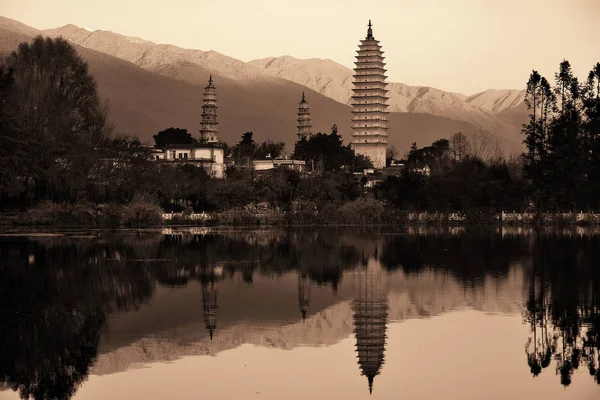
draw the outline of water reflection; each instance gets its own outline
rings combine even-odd
[[[584,236],[575,241],[568,237],[551,234],[534,237],[533,253],[528,281],[528,292],[525,319],[531,326],[531,334],[526,345],[527,359],[532,373],[535,377],[550,366],[552,358],[556,361],[556,372],[564,386],[571,385],[573,372],[584,364],[596,382],[600,384],[600,373],[598,367],[598,359],[600,319],[599,307],[600,272],[597,265],[600,260],[600,251],[597,238]]]
[[[599,353],[600,343],[599,285],[600,235],[594,231],[484,231],[435,229],[398,233],[382,230],[233,231],[169,232],[137,234],[98,234],[88,237],[0,238],[0,381],[24,398],[72,398],[90,374],[103,375],[190,355],[216,354],[247,343],[283,349],[335,344],[352,335],[355,345],[359,374],[365,377],[372,393],[376,376],[385,374],[386,346],[400,338],[386,337],[390,322],[418,318],[433,317],[447,311],[468,308],[495,313],[522,314],[531,334],[523,339],[526,353],[522,364],[536,378],[554,369],[559,383],[570,386],[575,372],[584,365],[596,383],[600,383]],[[502,335],[493,338],[501,348]]]
[[[355,282],[354,299],[352,304],[355,329],[356,345],[361,374],[367,377],[370,393],[372,393],[374,377],[379,374],[384,362],[387,317],[388,307],[386,281],[386,274],[381,268],[378,262],[371,259],[364,270],[355,272]]]
[[[310,302],[310,287],[311,283],[307,273],[305,272],[298,272],[298,297],[299,307],[302,317],[303,322],[305,322],[308,309]]]

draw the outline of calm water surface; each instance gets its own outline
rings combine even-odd
[[[136,232],[48,235],[0,235],[0,399],[34,398],[39,399],[399,399],[600,399],[600,231],[584,229],[546,230],[471,230],[459,228],[434,230],[340,229],[280,231],[212,230],[166,230],[162,232]]]

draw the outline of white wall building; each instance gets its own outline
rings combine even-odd
[[[177,145],[169,145],[162,149],[155,149],[152,155],[154,160],[175,164],[180,163],[191,164],[203,167],[207,173],[216,178],[223,178],[225,171],[225,162],[224,149],[220,144],[214,143],[199,143],[201,144]]]

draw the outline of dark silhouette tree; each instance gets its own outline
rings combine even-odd
[[[74,199],[84,195],[87,177],[94,164],[94,151],[110,132],[106,108],[101,106],[95,81],[89,72],[88,67],[72,45],[62,38],[53,39],[38,36],[30,43],[22,43],[4,62],[2,77],[2,113],[4,122],[9,127],[1,131],[2,159],[7,151],[15,153],[9,156],[10,163],[3,172],[18,177],[19,181],[9,185],[25,193],[31,187],[36,200],[52,194],[55,180],[63,180],[70,183],[69,192],[56,197]]]
[[[583,129],[583,143],[585,170],[587,177],[586,193],[585,204],[598,204],[600,201],[600,103],[600,63],[597,63],[590,72],[582,90],[582,108],[584,116]]]
[[[293,158],[306,161],[317,172],[346,170],[351,171],[361,171],[367,168],[372,168],[372,163],[369,158],[361,155],[355,155],[350,145],[344,146],[342,137],[338,133],[337,125],[333,125],[330,134],[318,133],[308,138],[301,138],[295,144]]]
[[[280,157],[283,153],[285,147],[285,143],[281,142],[274,142],[267,140],[257,145],[253,155],[254,158],[259,159],[265,158],[268,156],[274,159],[275,158]]]
[[[197,142],[192,136],[186,129],[170,127],[157,133],[153,138],[157,147],[164,147],[170,145],[174,145],[193,144]]]
[[[248,167],[252,159],[253,158],[257,148],[257,146],[253,138],[253,132],[245,132],[242,136],[241,140],[234,146],[233,152],[234,158],[237,163],[245,163]]]

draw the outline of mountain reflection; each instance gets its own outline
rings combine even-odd
[[[397,233],[380,230],[326,230],[286,231],[167,231],[160,233],[102,235],[86,237],[0,238],[0,385],[8,387],[25,399],[71,399],[90,373],[107,359],[103,353],[120,350],[143,338],[164,335],[148,328],[129,329],[127,323],[139,313],[152,311],[147,305],[161,293],[183,293],[184,288],[194,289],[195,303],[183,298],[181,303],[192,308],[191,321],[167,311],[163,317],[165,342],[181,341],[184,354],[192,355],[192,348],[207,338],[201,349],[218,352],[247,342],[284,348],[318,344],[305,339],[312,332],[321,338],[330,330],[339,336],[318,343],[329,345],[346,337],[345,319],[350,316],[360,372],[366,378],[371,392],[375,377],[383,372],[387,340],[387,323],[400,319],[431,316],[459,307],[486,304],[486,310],[506,312],[493,297],[508,285],[515,273],[525,279],[517,282],[524,321],[530,328],[530,337],[524,338],[526,367],[535,377],[552,368],[563,385],[569,386],[574,372],[584,366],[595,381],[600,383],[600,236],[597,232],[557,231],[522,232],[514,231],[430,230]],[[260,326],[279,326],[283,345],[270,339],[260,341],[249,336],[235,337],[241,322],[254,324],[252,332],[261,337]],[[457,282],[465,302],[455,301],[448,282]],[[172,337],[183,334],[177,326],[192,326],[190,338]],[[344,303],[349,305],[350,315],[346,314]],[[121,331],[115,330],[118,324],[125,324]],[[102,367],[106,374],[116,371]],[[327,324],[321,323],[327,312]],[[139,318],[147,321],[149,313]]]

